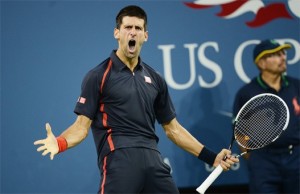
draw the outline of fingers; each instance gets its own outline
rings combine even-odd
[[[231,155],[230,156],[229,155],[225,161],[225,162],[231,166],[232,165],[240,161],[239,160],[239,159]]]
[[[221,153],[222,151],[222,155],[223,153],[225,158],[226,157],[230,155],[231,153],[231,151],[227,149],[222,149]]]
[[[50,159],[53,160],[55,155],[54,153],[49,151],[50,150],[45,150],[42,154],[42,156],[44,156],[48,154],[49,152],[50,154]]]
[[[220,163],[224,171],[226,171],[230,170],[231,166],[240,161],[239,160],[237,157],[236,157],[232,155],[231,156],[231,151],[226,149],[223,149],[221,152],[221,153],[223,156],[223,161],[222,159]]]
[[[42,151],[46,149],[46,146],[40,146],[37,150],[38,152]]]
[[[50,136],[48,135],[53,134],[51,128],[50,124],[49,123],[46,123],[45,127],[46,125],[47,136]],[[34,145],[45,144],[45,141],[43,140],[38,140],[34,142]]]
[[[56,154],[52,151],[49,150],[49,148],[48,150],[46,146],[40,146],[37,150],[38,152],[43,151],[42,156],[45,156],[50,153],[50,159],[53,160],[55,155]]]
[[[54,155],[56,154],[52,153],[50,155],[50,159],[53,160],[54,159]]]
[[[46,149],[47,150],[43,150],[45,151],[42,153],[42,157],[43,156],[47,155],[50,151]]]
[[[51,127],[49,123],[46,123],[46,127],[47,135],[53,134],[52,133]]]
[[[231,165],[228,163],[224,161],[221,161],[221,165],[224,171],[226,171],[230,170]]]
[[[234,164],[239,162],[239,159],[236,157],[231,155],[229,156],[228,157],[225,161],[222,162],[224,162],[226,167],[227,167],[227,171],[228,170],[230,169],[233,164],[234,166]]]
[[[42,140],[38,140],[34,142],[34,145],[44,144],[44,141]]]
[[[36,151],[41,152],[42,150],[42,156],[44,156],[50,153],[50,159],[53,160],[56,153],[54,148],[53,150],[53,140],[52,136],[54,136],[52,132],[51,127],[49,123],[46,123],[45,127],[47,132],[47,138],[40,140],[35,141],[34,144],[35,145],[42,145],[36,149],[38,150]]]
[[[232,161],[234,163],[239,162],[239,159],[236,157],[232,155],[231,156],[231,151],[226,149],[224,149],[220,152],[222,153],[224,157],[223,157],[225,162],[226,161],[228,160],[226,159],[230,159],[227,161]]]

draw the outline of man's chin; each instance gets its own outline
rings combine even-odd
[[[130,52],[130,50],[127,54],[127,57],[130,58],[134,58],[138,56],[137,53],[138,52]]]

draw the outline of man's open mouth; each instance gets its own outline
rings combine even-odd
[[[130,40],[128,44],[129,48],[129,51],[132,52],[135,50],[136,41],[134,40]]]

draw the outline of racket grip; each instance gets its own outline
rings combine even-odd
[[[206,179],[206,180],[195,190],[201,194],[204,194],[205,192],[209,187],[222,172],[223,170],[224,169],[220,166],[222,165],[218,165],[214,170]]]

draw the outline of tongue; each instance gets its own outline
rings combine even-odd
[[[129,46],[129,51],[132,52],[134,51],[135,47],[136,46]]]
[[[130,40],[128,45],[129,47],[129,51],[132,52],[135,50],[135,41],[131,40]]]

